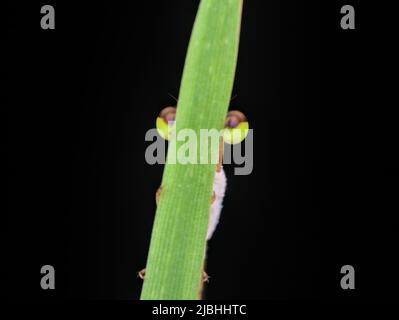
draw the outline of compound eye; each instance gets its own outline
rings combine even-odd
[[[174,125],[176,112],[176,108],[174,107],[169,106],[169,107],[164,108],[160,113],[156,120],[156,125],[158,132],[162,138],[166,139],[164,140],[169,140],[170,134],[172,129]]]
[[[226,117],[224,126],[223,137],[225,142],[231,144],[237,144],[243,141],[246,137],[248,133],[249,128],[249,124],[245,116],[241,111],[233,110],[228,112]]]

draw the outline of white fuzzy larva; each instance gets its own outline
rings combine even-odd
[[[208,227],[207,233],[206,240],[209,240],[212,236],[215,230],[220,218],[222,207],[223,200],[226,188],[227,182],[226,176],[222,167],[220,171],[216,171],[214,180],[213,189],[214,195],[215,195],[213,203],[211,204],[210,211]]]

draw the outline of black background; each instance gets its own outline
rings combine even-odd
[[[228,188],[221,222],[209,245],[208,273],[212,277],[206,291],[207,299],[389,298],[397,295],[397,241],[394,217],[398,212],[397,119],[394,115],[395,102],[388,99],[394,84],[385,75],[394,74],[394,40],[388,34],[393,22],[368,9],[363,1],[335,1],[327,6],[315,1],[249,1],[244,1],[240,49],[231,107],[246,113],[254,132],[254,170],[250,176],[233,176],[233,167],[227,166]],[[154,194],[161,180],[163,166],[150,166],[144,160],[145,132],[154,126],[156,116],[164,106],[176,104],[170,94],[177,97],[188,42],[199,1],[177,1],[98,1],[91,3],[57,1],[17,3],[7,10],[9,32],[6,53],[8,107],[1,111],[7,120],[6,144],[7,170],[7,226],[4,235],[3,274],[7,285],[2,287],[3,295],[15,298],[76,298],[139,299],[141,284],[135,273],[145,266],[155,209]],[[40,267],[46,264],[54,265],[56,272],[56,291],[40,289]],[[356,290],[343,291],[340,286],[340,267],[347,264],[353,265],[356,272]],[[350,3],[356,8],[356,30],[340,29],[340,7]],[[55,6],[56,30],[41,30],[40,9],[45,3]],[[381,13],[389,11],[381,4]]]

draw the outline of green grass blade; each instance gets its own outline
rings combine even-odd
[[[170,154],[174,147],[179,148],[184,142],[170,141],[167,160],[162,181],[162,193],[156,212],[141,299],[197,299],[200,286],[206,243],[205,239],[209,216],[210,202],[215,171],[215,164],[170,164]],[[201,0],[192,33],[186,58],[180,90],[176,119],[176,132],[184,128],[193,129],[199,137],[199,129],[222,129],[230,100],[237,57],[242,6],[242,0]],[[208,153],[216,152],[208,146]]]

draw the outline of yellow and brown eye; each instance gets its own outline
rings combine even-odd
[[[233,110],[228,112],[225,120],[223,136],[225,142],[231,144],[236,144],[242,142],[246,137],[248,133],[249,128],[249,124],[245,116],[241,111]]]
[[[174,107],[169,106],[169,107],[164,108],[160,113],[156,120],[156,125],[158,132],[162,138],[166,139],[164,140],[169,140],[171,128],[173,127],[175,119],[176,113],[176,108]]]

